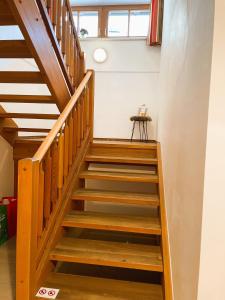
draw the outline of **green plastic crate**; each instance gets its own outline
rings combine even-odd
[[[0,245],[1,245],[6,242],[8,238],[7,233],[7,206],[1,205],[0,206]]]

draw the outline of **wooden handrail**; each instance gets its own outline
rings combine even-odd
[[[33,158],[34,162],[36,160],[42,161],[43,159],[57,135],[59,133],[65,122],[72,110],[86,86],[93,73],[92,71],[88,71],[86,75],[81,83],[75,92],[73,96],[62,113],[61,114],[54,126],[51,130],[42,144],[36,153]]]
[[[57,223],[58,216],[66,211],[67,205],[73,191],[73,183],[84,160],[84,156],[93,138],[94,71],[88,71],[69,102],[49,133],[34,156],[31,158],[24,159],[19,161],[18,177],[19,177],[18,188],[18,220],[17,243],[17,269],[16,290],[17,300],[29,300],[33,298],[42,279],[47,270],[51,270],[51,264],[48,259],[49,241],[56,236],[53,233],[61,227]]]

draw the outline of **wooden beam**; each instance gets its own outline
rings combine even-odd
[[[12,14],[7,2],[4,0],[0,0],[0,26],[15,25],[16,25],[16,21]]]
[[[51,129],[35,128],[26,128],[10,127],[5,127],[2,129],[6,132],[49,132],[50,130]]]
[[[9,126],[13,128],[17,128],[17,124],[11,119],[0,119],[0,134],[6,141],[12,145],[14,144],[14,140],[18,137],[18,135],[16,131],[9,132],[5,132],[4,129],[4,127],[8,127]],[[0,113],[6,113],[6,112],[0,104]]]
[[[12,15],[2,15],[4,16],[0,16],[0,26],[6,26],[17,25],[16,21]]]
[[[12,95],[6,94],[8,95],[0,95],[0,102],[4,102],[19,103],[50,103],[55,104],[54,102],[54,98],[51,97],[53,96],[39,95]]]
[[[3,83],[18,83],[41,84],[45,83],[42,76],[40,72],[32,72],[14,71],[0,71],[0,82]]]
[[[26,44],[25,40],[0,40],[0,58],[31,58],[33,57],[28,48]]]
[[[39,119],[54,120],[58,119],[60,115],[58,114],[42,114],[24,113],[0,113],[0,118],[5,118],[28,119]]]
[[[13,0],[7,0],[8,3],[16,19],[25,39],[30,50],[38,66],[40,71],[45,78],[45,80],[52,95],[55,96],[56,103],[61,112],[62,111],[71,97],[71,94],[67,84],[61,68],[59,64],[44,23],[41,17],[36,1],[25,0],[21,1]]]

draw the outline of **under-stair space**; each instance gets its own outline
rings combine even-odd
[[[61,289],[57,299],[62,300],[66,299],[77,300],[100,299],[155,300],[170,299],[165,297],[165,274],[162,244],[162,218],[159,185],[162,184],[161,174],[158,169],[159,159],[158,155],[159,147],[156,142],[150,144],[123,142],[105,142],[96,140],[91,145],[84,159],[85,163],[78,176],[80,180],[76,182],[72,195],[70,208],[62,219],[61,226],[62,230],[59,238],[55,241],[54,246],[49,253],[49,260],[54,263],[55,267],[42,286]]]

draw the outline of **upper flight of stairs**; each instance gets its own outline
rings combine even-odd
[[[24,21],[22,16],[19,16],[19,11],[17,11],[13,1],[4,0],[0,0],[0,24],[1,28],[8,26],[18,26],[25,36],[23,40],[14,39],[16,40],[0,40],[0,59],[6,59],[10,60],[15,59],[34,59],[39,69],[40,70],[29,72],[31,71],[18,71],[17,69],[9,71],[0,71],[0,83],[12,83],[21,85],[26,84],[46,84],[51,92],[51,95],[41,95],[17,94],[11,93],[5,94],[0,94],[0,102],[4,106],[5,103],[13,103],[18,104],[22,103],[55,104],[61,109],[62,109],[60,102],[56,95],[47,75],[45,66],[39,57],[38,52],[34,49],[34,41],[30,38],[29,28],[24,28]],[[37,119],[41,120],[52,119],[57,119],[56,115],[34,114],[29,114],[23,113],[17,114],[16,110],[11,113],[7,113],[0,105],[0,134],[13,146],[19,132],[44,132],[41,129],[29,127],[30,128],[18,128],[17,119]],[[70,94],[65,91],[65,100],[69,100]],[[45,44],[46,52],[48,51],[48,47],[52,44]],[[62,77],[59,82],[63,82]]]
[[[155,300],[170,299],[165,297],[165,282],[164,255],[162,239],[163,230],[162,225],[161,203],[159,189],[161,181],[158,165],[158,151],[157,143],[146,144],[123,142],[105,142],[96,141],[91,146],[85,157],[84,169],[79,172],[79,182],[75,185],[71,200],[70,208],[61,222],[62,234],[49,254],[49,260],[55,263],[55,269],[43,284],[47,287],[60,288],[58,300],[89,300],[93,299],[118,300]]]
[[[69,1],[55,1],[33,0],[28,1],[6,0],[0,0],[0,28],[8,30],[8,26],[13,26],[17,28],[20,33],[19,38],[15,33],[15,39],[8,40],[6,34],[4,34],[5,41],[0,35],[0,59],[7,60],[11,67],[0,70],[0,84],[14,84],[24,88],[22,94],[14,91],[4,89],[3,93],[0,89],[0,135],[4,137],[13,147],[18,135],[30,133],[35,135],[48,132],[49,130],[46,125],[38,126],[42,120],[55,120],[59,117],[55,114],[41,113],[26,113],[25,111],[18,114],[16,109],[9,113],[5,107],[9,103],[22,104],[20,103],[35,104],[42,104],[41,112],[45,111],[44,104],[54,104],[61,113],[83,78],[85,70],[84,65],[84,59],[80,47],[73,21],[72,13]],[[40,95],[41,91],[37,88],[33,89],[33,94],[27,89],[27,85],[47,85],[46,95]],[[26,127],[18,125],[18,119],[36,120],[35,126],[30,126]],[[30,71],[26,70],[26,59],[33,59],[32,65],[36,65],[35,70]],[[16,64],[11,63],[17,59]],[[21,66],[18,68],[18,61]]]

